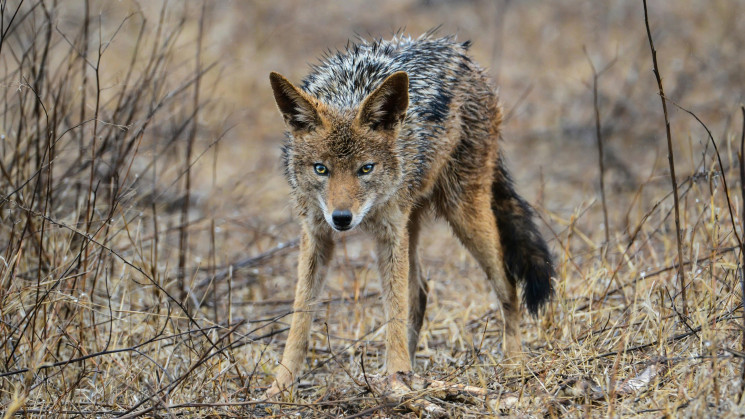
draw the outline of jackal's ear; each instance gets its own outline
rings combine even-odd
[[[406,72],[401,71],[393,74],[384,80],[382,84],[364,100],[357,116],[358,121],[362,124],[370,126],[373,130],[390,130],[395,128],[398,123],[402,122],[406,114],[409,102],[408,93],[408,76]]]
[[[314,130],[321,122],[316,108],[304,94],[283,76],[273,71],[270,75],[270,81],[277,105],[284,118],[286,124],[294,131],[304,131],[309,132]]]

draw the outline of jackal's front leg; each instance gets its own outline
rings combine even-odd
[[[406,226],[407,214],[399,214],[400,217],[383,226],[377,233],[377,249],[380,274],[382,282],[383,295],[386,318],[386,373],[390,374],[400,371],[410,371],[411,365],[408,347],[408,340],[407,325],[409,314],[409,291],[408,287],[409,275],[409,238]]]
[[[324,234],[313,231],[304,224],[300,245],[300,251],[298,263],[298,280],[296,288],[292,319],[289,335],[287,339],[281,363],[277,368],[275,374],[275,380],[272,386],[267,392],[267,397],[271,397],[288,388],[297,377],[306,356],[312,319],[313,306],[321,291],[326,274],[327,266],[333,250],[334,243],[329,234]]]

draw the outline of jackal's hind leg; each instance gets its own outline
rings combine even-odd
[[[504,328],[503,348],[506,359],[519,356],[521,352],[521,342],[519,328],[519,303],[516,286],[508,280],[504,270],[503,256],[495,217],[491,205],[491,193],[486,187],[481,190],[471,190],[455,205],[445,205],[438,207],[438,211],[446,218],[458,238],[480,264],[494,288],[503,310]]]

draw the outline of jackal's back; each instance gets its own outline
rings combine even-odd
[[[434,38],[429,34],[415,39],[408,37],[395,37],[390,40],[376,40],[369,43],[363,40],[356,44],[349,44],[345,49],[334,54],[327,54],[320,64],[312,66],[312,71],[303,81],[302,88],[326,104],[342,109],[354,109],[388,76],[399,71],[405,71],[409,77],[410,106],[408,112],[414,119],[436,124],[444,121],[448,113],[448,109],[454,93],[454,86],[458,81],[458,72],[468,71],[471,59],[466,55],[470,42],[457,43],[453,36]]]

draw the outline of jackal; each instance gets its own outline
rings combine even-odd
[[[390,40],[360,41],[321,59],[298,88],[277,72],[269,75],[274,97],[289,131],[283,150],[283,162],[302,229],[293,317],[281,364],[277,367],[274,384],[267,394],[271,396],[287,388],[297,376],[306,355],[314,302],[319,296],[338,232],[359,228],[372,235],[376,244],[386,320],[385,372],[410,371],[425,311],[428,289],[416,249],[423,217],[431,212],[447,221],[455,234],[483,268],[500,301],[504,319],[503,352],[507,358],[520,354],[518,282],[523,285],[524,303],[534,315],[551,296],[553,268],[547,245],[533,222],[531,206],[517,194],[501,157],[498,140],[502,115],[497,96],[484,71],[467,54],[470,42],[457,42],[454,36],[438,37],[429,33],[415,39],[400,34]]]

